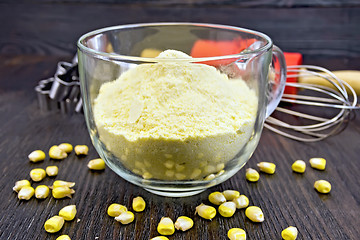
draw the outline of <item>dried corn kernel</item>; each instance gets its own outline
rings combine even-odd
[[[235,204],[237,209],[239,209],[248,207],[249,203],[249,199],[244,195],[240,195],[239,197],[232,200]]]
[[[45,170],[47,175],[51,177],[53,176],[57,176],[58,172],[58,167],[56,166],[47,166]]]
[[[144,211],[146,204],[143,198],[139,196],[135,198],[134,198],[132,202],[132,206],[133,210],[137,212],[141,212]]]
[[[320,170],[325,170],[326,164],[326,160],[323,158],[311,158],[309,161],[312,168],[314,168]]]
[[[224,202],[226,203],[222,203],[219,207],[218,210],[221,216],[222,215],[224,217],[232,217],[234,214],[236,210],[236,204],[233,202]]]
[[[259,167],[260,171],[270,174],[274,174],[276,169],[276,165],[274,163],[268,162],[261,162],[256,165]]]
[[[156,237],[149,239],[152,240],[169,240],[167,237],[163,236],[156,236]]]
[[[65,221],[70,221],[74,219],[77,212],[76,210],[76,206],[74,205],[69,205],[63,208],[59,211],[59,216],[63,217]]]
[[[255,169],[249,168],[247,169],[246,170],[246,179],[251,182],[257,182],[259,180],[260,176],[258,172]]]
[[[157,227],[157,231],[162,235],[172,235],[175,231],[175,229],[173,221],[168,217],[162,217]]]
[[[256,222],[263,222],[264,220],[264,216],[262,211],[259,207],[255,206],[250,206],[245,210],[245,214],[251,221]]]
[[[111,204],[108,208],[107,213],[110,217],[115,217],[119,216],[122,213],[128,211],[126,207],[122,205],[114,203],[115,204]]]
[[[62,143],[59,145],[57,146],[62,150],[67,153],[71,153],[73,149],[73,146],[69,143]]]
[[[67,157],[67,153],[58,147],[58,146],[55,145],[53,146],[49,149],[49,156],[50,158],[59,160],[63,159]]]
[[[67,197],[71,198],[73,193],[75,193],[75,190],[68,188],[70,187],[64,186],[59,186],[61,187],[56,187],[52,189],[52,196],[57,199],[59,199]]]
[[[99,158],[98,159],[94,159],[89,161],[88,165],[87,165],[89,169],[94,170],[104,170],[105,168],[105,163],[103,159]]]
[[[214,207],[206,205],[202,203],[198,207],[197,205],[195,214],[196,213],[201,217],[205,219],[209,219],[210,220],[216,216],[216,209]]]
[[[127,211],[122,213],[119,216],[115,217],[115,220],[121,222],[123,224],[128,224],[132,222],[133,222],[134,218],[134,214],[130,211]]]
[[[28,155],[28,157],[31,162],[38,162],[43,161],[46,157],[45,153],[41,150],[36,150],[32,152]]]
[[[228,202],[229,201],[230,201],[240,196],[240,195],[239,191],[233,190],[225,190],[224,192],[223,190],[223,194]]]
[[[76,145],[74,150],[75,150],[76,155],[86,155],[88,154],[88,150],[89,150],[87,146],[85,145]]]
[[[295,172],[300,173],[304,173],[306,169],[306,163],[302,160],[296,160],[292,165],[292,170]]]
[[[18,198],[21,200],[27,200],[32,199],[30,198],[34,195],[35,191],[34,188],[33,188],[30,186],[25,186],[23,187],[22,187],[18,193]]]
[[[30,187],[31,185],[29,181],[27,180],[21,180],[16,182],[14,187],[13,188],[14,191],[19,192],[21,189],[22,188],[26,186]]]
[[[331,186],[330,182],[329,182],[325,180],[319,180],[314,183],[314,187],[318,192],[323,193],[325,194],[330,192],[331,190]]]
[[[38,199],[44,199],[48,197],[49,195],[49,187],[45,185],[40,185],[35,188],[35,197]]]
[[[289,226],[289,227],[283,230],[281,234],[281,235],[284,240],[295,240],[297,238],[298,232],[297,228],[292,226]]]
[[[52,233],[58,232],[62,228],[64,224],[64,220],[63,217],[59,216],[53,216],[45,222],[44,227],[47,232]]]
[[[75,182],[69,182],[61,180],[57,180],[53,182],[52,188],[61,187],[62,187],[66,186],[70,188],[74,186],[75,186]]]
[[[227,201],[226,200],[226,199],[224,195],[220,192],[214,192],[210,194],[209,193],[208,199],[211,203],[215,205],[219,205]]]
[[[67,235],[62,235],[57,238],[55,239],[58,240],[71,240],[69,236]]]
[[[38,168],[34,169],[33,168],[30,172],[30,176],[31,178],[34,182],[38,182],[42,180],[46,177],[46,173],[44,169]]]
[[[239,228],[233,228],[229,229],[229,230],[227,235],[230,240],[246,240],[246,233],[243,229]]]
[[[191,218],[185,216],[182,216],[178,217],[174,225],[176,226],[174,227],[178,230],[186,231],[193,227],[194,222],[193,221]]]

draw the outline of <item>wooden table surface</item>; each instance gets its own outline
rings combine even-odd
[[[15,4],[0,3],[0,154],[0,210],[0,239],[54,239],[62,234],[67,234],[73,239],[149,239],[157,235],[156,226],[162,216],[168,216],[174,219],[183,214],[194,219],[195,227],[186,233],[177,232],[169,239],[226,239],[227,230],[233,227],[240,227],[246,230],[249,239],[281,239],[281,231],[289,225],[296,226],[299,231],[299,239],[360,239],[360,193],[359,168],[360,118],[352,118],[344,131],[337,135],[316,143],[302,143],[287,139],[265,129],[255,153],[244,168],[229,180],[198,195],[185,198],[167,198],[154,195],[122,179],[108,168],[102,172],[90,172],[86,165],[89,160],[98,156],[91,143],[82,114],[64,115],[57,111],[43,112],[39,110],[34,88],[39,80],[49,77],[54,73],[56,64],[59,60],[70,61],[76,49],[75,42],[80,35],[96,28],[125,23],[159,21],[192,21],[218,23],[247,27],[262,31],[274,38],[275,43],[286,51],[299,51],[303,53],[305,63],[315,64],[332,69],[360,69],[359,30],[355,31],[360,22],[360,6],[349,1],[345,7],[329,6],[291,8],[285,4],[280,6],[255,8],[240,4],[230,5],[197,4],[183,5],[174,3],[167,5],[157,1],[157,5],[142,3],[124,5],[74,2],[51,4],[44,0],[34,4],[24,2]],[[29,170],[39,167],[44,168],[49,165],[57,165],[59,169],[58,179],[76,182],[75,193],[72,199],[55,200],[52,196],[42,200],[19,201],[12,189],[16,180],[29,179]],[[209,222],[194,215],[195,207],[206,200],[209,193],[216,190],[221,191],[226,189],[235,189],[248,196],[252,205],[260,206],[264,210],[265,221],[259,224],[250,222],[245,216],[244,210],[238,210],[233,217],[228,219],[218,216]],[[46,160],[40,163],[30,163],[26,156],[35,149],[48,150],[51,146],[62,142],[87,145],[91,148],[88,156],[80,158],[71,153],[69,157],[62,161]],[[111,203],[118,202],[130,207],[132,198],[139,195],[143,196],[147,203],[146,211],[135,214],[135,222],[124,226],[107,216],[106,209]],[[75,203],[78,211],[76,221],[66,222],[60,233],[47,234],[42,226],[49,217],[56,215],[61,207]],[[254,167],[261,161],[276,162],[277,168],[275,175],[261,174],[260,182],[250,183],[245,180],[245,168]],[[309,165],[304,175],[291,172],[291,163],[298,158],[307,161],[312,157],[323,157],[328,160],[325,172],[311,169]],[[313,188],[313,182],[319,179],[328,179],[332,185],[332,192],[326,195],[317,193]],[[54,179],[46,178],[41,184],[51,185]]]

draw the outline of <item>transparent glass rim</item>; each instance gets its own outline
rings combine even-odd
[[[165,26],[178,25],[187,26],[185,25],[194,26],[199,26],[213,28],[226,29],[240,32],[244,32],[252,34],[262,38],[266,40],[266,44],[263,46],[255,50],[250,50],[245,53],[241,52],[236,54],[227,55],[210,57],[192,58],[191,59],[187,58],[177,58],[176,61],[195,62],[211,61],[234,58],[240,58],[240,57],[252,54],[258,54],[267,51],[272,47],[273,43],[270,37],[263,33],[248,29],[244,28],[218,24],[199,23],[183,22],[161,22],[157,23],[147,23],[129,24],[107,27],[95,30],[87,33],[81,36],[77,42],[78,49],[85,53],[105,59],[114,60],[124,60],[144,62],[161,62],[174,61],[174,59],[164,59],[123,55],[115,53],[109,53],[101,51],[95,50],[84,45],[83,42],[86,38],[110,31],[131,28],[136,28],[156,26]]]

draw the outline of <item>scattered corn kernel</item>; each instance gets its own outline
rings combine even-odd
[[[127,211],[122,213],[119,216],[115,217],[115,220],[121,222],[123,224],[128,224],[132,222],[133,222],[134,218],[134,214],[130,211]]]
[[[71,198],[73,193],[75,193],[75,190],[68,188],[70,187],[64,186],[59,186],[61,187],[56,187],[52,189],[52,196],[57,199],[59,199],[67,197]]]
[[[169,240],[167,237],[163,236],[156,236],[156,237],[149,239],[152,240]]]
[[[112,204],[108,207],[107,214],[111,217],[116,217],[120,215],[122,213],[128,211],[126,207],[125,206],[118,204],[114,203]]]
[[[330,182],[329,182],[325,180],[319,180],[314,183],[314,187],[318,192],[323,193],[325,194],[330,192],[331,190],[331,186]]]
[[[264,216],[262,211],[259,207],[255,206],[250,206],[245,210],[245,214],[251,221],[256,222],[263,222],[264,220]]]
[[[197,205],[195,214],[196,213],[201,217],[205,219],[209,219],[210,220],[216,216],[216,209],[214,207],[206,205],[202,203],[198,207]]]
[[[69,143],[62,143],[59,145],[57,146],[62,150],[67,153],[71,153],[73,149],[73,146]]]
[[[30,198],[34,195],[35,191],[33,187],[29,186],[26,186],[22,187],[18,193],[18,198],[21,200],[27,200],[32,199]]]
[[[240,192],[235,190],[225,190],[224,192],[223,190],[223,194],[228,202],[229,201],[230,201],[240,196]]]
[[[61,180],[57,180],[53,182],[52,188],[61,187],[62,187],[66,186],[70,188],[74,186],[75,186],[75,182],[69,182]]]
[[[185,216],[182,216],[178,217],[174,225],[176,226],[174,227],[178,230],[186,231],[193,227],[194,222],[193,221],[191,218]]]
[[[283,230],[281,234],[281,235],[284,240],[295,240],[297,238],[298,232],[297,228],[292,226],[289,226],[289,227]]]
[[[41,150],[36,150],[32,152],[28,155],[28,157],[31,162],[38,162],[43,161],[46,157],[45,153]]]
[[[233,202],[224,202],[226,203],[222,203],[219,207],[218,210],[221,216],[222,215],[224,217],[232,217],[234,214],[236,210],[236,204]]]
[[[71,238],[67,235],[62,235],[57,238],[55,239],[58,240],[71,240]]]
[[[105,163],[103,159],[99,158],[98,159],[94,159],[89,161],[88,165],[87,165],[89,169],[94,170],[104,170],[105,168]]]
[[[314,168],[320,170],[325,170],[326,164],[326,160],[323,158],[311,158],[309,161],[312,168]]]
[[[53,176],[57,176],[58,172],[58,167],[56,166],[47,166],[45,170],[47,175],[51,177]]]
[[[53,146],[49,149],[49,157],[53,159],[57,159],[59,160],[63,159],[67,157],[67,153],[58,147],[58,146],[55,145]]]
[[[168,217],[162,217],[157,227],[157,231],[162,235],[172,235],[175,231],[175,229],[173,221]]]
[[[29,181],[27,180],[20,180],[16,182],[14,187],[13,188],[14,191],[19,192],[21,189],[22,188],[26,186],[30,187],[31,185]]]
[[[76,207],[76,205],[69,205],[67,206],[66,206],[59,211],[59,216],[63,217],[65,221],[70,221],[74,219],[77,212]]]
[[[48,197],[49,195],[49,187],[45,185],[40,185],[35,188],[35,197],[38,199],[44,199]]]
[[[243,229],[239,228],[233,228],[229,229],[229,230],[227,235],[230,240],[246,240],[246,233]]]
[[[270,174],[274,174],[276,169],[276,165],[274,163],[268,162],[261,162],[256,165],[259,167],[260,171]]]
[[[300,173],[304,173],[306,169],[306,163],[302,160],[296,160],[292,165],[292,170],[295,172]]]
[[[45,222],[44,227],[47,232],[52,233],[58,232],[62,228],[64,224],[64,220],[63,217],[59,216],[53,216]]]
[[[30,175],[31,179],[35,182],[38,182],[42,180],[46,177],[46,173],[44,169],[40,168],[35,168],[37,169],[33,169],[30,171]]]
[[[246,170],[246,179],[251,182],[257,182],[259,180],[260,176],[258,172],[255,169],[249,168],[247,169]]]
[[[239,209],[248,207],[249,203],[249,199],[244,195],[240,195],[239,197],[232,200],[235,204],[237,209]]]
[[[74,150],[75,150],[76,155],[86,155],[88,154],[88,150],[89,150],[87,146],[85,145],[76,145]]]
[[[209,194],[208,199],[211,203],[215,205],[219,205],[227,201],[226,200],[226,199],[224,195],[222,194],[224,193],[218,192],[214,192]]]
[[[141,212],[144,211],[146,204],[143,198],[139,196],[137,197],[135,197],[132,202],[132,206],[133,210],[137,212]]]

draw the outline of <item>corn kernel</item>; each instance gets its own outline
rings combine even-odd
[[[30,176],[31,178],[34,182],[38,182],[42,180],[46,177],[46,173],[44,169],[38,168],[34,169],[33,168],[30,172]]]
[[[58,172],[58,167],[56,166],[47,166],[45,170],[47,175],[51,177],[56,176],[57,176]]]
[[[326,164],[326,160],[323,158],[311,158],[309,161],[312,168],[314,168],[320,170],[325,170]]]
[[[75,193],[75,190],[68,188],[70,187],[64,186],[59,186],[61,187],[56,187],[52,189],[52,196],[57,199],[59,199],[67,197],[71,198],[73,193]]]
[[[196,213],[201,217],[205,219],[209,219],[210,220],[216,216],[216,209],[214,207],[206,205],[202,203],[198,207],[197,205],[195,214]]]
[[[232,217],[234,214],[236,210],[236,204],[233,202],[224,202],[226,203],[222,203],[219,207],[218,210],[221,216],[226,217]]]
[[[38,199],[44,199],[48,197],[49,195],[49,187],[45,185],[40,185],[35,188],[35,197]]]
[[[146,204],[143,198],[139,196],[135,198],[134,198],[132,203],[132,207],[134,211],[139,212],[140,212],[144,211]]]
[[[331,186],[330,182],[329,182],[325,180],[319,180],[314,183],[314,187],[318,192],[323,193],[325,194],[330,192],[331,190]]]
[[[209,193],[208,199],[211,203],[215,205],[219,205],[227,201],[226,200],[226,199],[224,195],[222,194],[224,193],[218,192],[214,192],[210,194]]]
[[[128,224],[132,222],[133,222],[134,218],[134,214],[130,211],[127,211],[122,213],[119,216],[115,217],[115,220],[121,222],[123,224]]]
[[[297,238],[298,232],[297,228],[292,226],[289,226],[289,227],[283,230],[281,234],[281,235],[284,240],[295,240]]]
[[[65,221],[70,221],[74,219],[77,212],[76,207],[75,205],[69,205],[67,206],[66,206],[59,211],[59,216],[63,217]]]
[[[229,230],[227,235],[230,240],[246,240],[246,233],[243,229],[239,228],[233,228],[229,229]]]
[[[251,182],[257,182],[259,180],[260,176],[258,172],[255,169],[249,168],[247,169],[246,170],[246,179]]]
[[[55,239],[58,240],[71,240],[71,238],[67,235],[62,235],[57,238]]]
[[[41,150],[36,150],[32,152],[28,155],[28,157],[31,162],[38,162],[43,161],[46,157],[45,153]]]
[[[193,221],[191,218],[185,216],[182,216],[178,217],[174,225],[176,226],[174,227],[178,230],[186,231],[193,227],[194,222]]]
[[[67,153],[71,153],[73,149],[73,146],[69,143],[62,143],[59,145],[57,146],[62,150]]]
[[[205,181],[209,181],[215,179],[216,175],[214,174],[210,174],[204,178]]]
[[[115,204],[111,204],[108,208],[107,213],[110,217],[115,217],[119,216],[122,213],[128,211],[126,207],[122,205],[114,203]]]
[[[239,191],[233,190],[225,190],[224,192],[223,190],[223,194],[228,202],[229,201],[230,201],[240,196],[240,195]]]
[[[276,165],[274,163],[268,162],[261,162],[256,165],[259,167],[260,171],[270,174],[274,174],[276,169]]]
[[[66,186],[70,188],[74,186],[75,186],[75,182],[69,182],[61,180],[57,180],[53,182],[52,188],[61,187],[62,187]]]
[[[156,236],[156,237],[149,239],[152,240],[169,240],[167,237],[163,236]]]
[[[244,195],[240,195],[239,197],[232,200],[235,204],[237,209],[240,209],[248,207],[249,203],[249,199]]]
[[[46,231],[50,233],[54,233],[60,231],[64,224],[64,220],[63,217],[59,216],[53,216],[45,222],[44,227]]]
[[[292,165],[292,170],[295,172],[300,173],[304,173],[306,169],[306,163],[302,160],[296,160]]]
[[[105,163],[103,159],[99,158],[98,159],[94,159],[89,161],[88,165],[87,165],[89,169],[94,170],[104,170],[105,168]]]
[[[27,200],[32,199],[30,198],[34,195],[35,191],[34,188],[33,188],[30,186],[25,186],[23,187],[22,187],[18,193],[18,198],[21,200]]]
[[[21,189],[22,188],[26,186],[30,187],[31,185],[29,181],[27,180],[21,180],[16,182],[14,187],[13,188],[14,191],[19,192]]]
[[[250,206],[245,210],[245,214],[251,221],[256,222],[263,222],[264,220],[264,216],[262,211],[259,207],[255,206]]]
[[[88,150],[89,150],[87,146],[85,145],[76,145],[74,150],[75,150],[76,155],[88,155]]]
[[[172,235],[175,231],[175,229],[173,221],[168,217],[162,217],[157,227],[157,231],[162,235]]]
[[[58,147],[58,146],[55,145],[53,146],[49,149],[49,156],[50,158],[59,160],[63,159],[67,157],[67,153]]]

